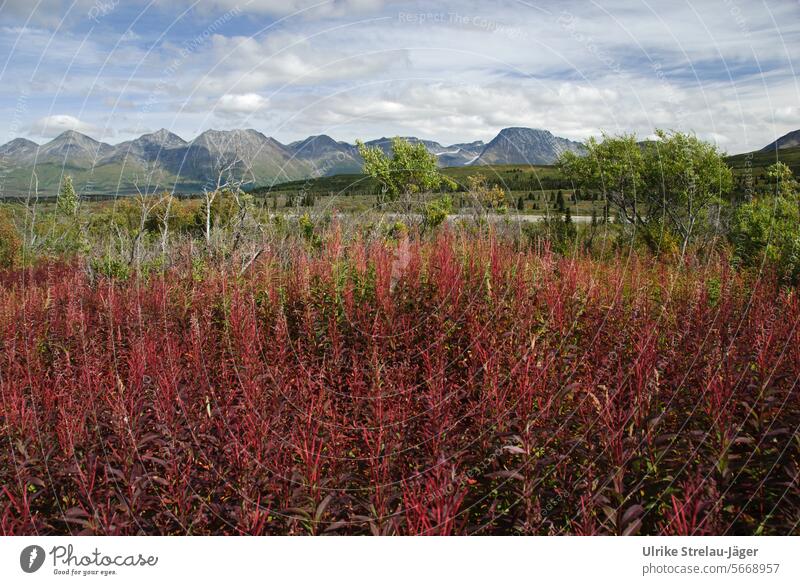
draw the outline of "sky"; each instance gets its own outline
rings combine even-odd
[[[795,69],[800,66],[800,1],[718,0],[499,1],[281,0],[0,0],[0,142],[23,136],[41,143],[70,128],[115,144],[164,127],[189,140],[208,129],[254,128],[285,143],[321,133],[346,141],[410,134],[446,144],[490,138],[509,125],[542,128],[576,141],[606,133],[633,132],[645,139],[657,128],[692,131],[732,154],[757,149],[800,126],[800,88]]]

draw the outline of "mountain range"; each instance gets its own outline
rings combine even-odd
[[[26,195],[38,186],[40,195],[55,194],[65,174],[72,176],[77,189],[86,194],[123,194],[135,192],[137,188],[149,190],[166,189],[184,192],[194,192],[215,186],[220,174],[246,179],[251,187],[270,185],[293,180],[360,172],[363,162],[356,145],[318,134],[286,145],[253,129],[207,130],[189,142],[165,129],[114,145],[107,144],[75,131],[65,131],[49,142],[40,145],[25,138],[17,138],[0,146],[0,197]],[[420,143],[435,156],[440,167],[456,167],[513,164],[552,165],[564,151],[585,152],[581,143],[558,137],[543,129],[514,127],[503,129],[489,142],[478,141],[445,145],[411,136],[405,138],[413,143]],[[781,137],[757,152],[762,154],[800,147],[800,129]],[[390,153],[391,138],[383,137],[365,143]]]
[[[284,145],[254,129],[207,130],[189,142],[165,129],[114,145],[107,144],[75,131],[65,131],[49,142],[40,145],[26,138],[16,138],[0,147],[0,185],[3,195],[24,195],[36,185],[42,195],[55,193],[64,175],[72,176],[77,189],[85,193],[131,193],[138,187],[150,190],[166,188],[181,191],[195,191],[215,186],[220,174],[246,178],[254,187],[293,180],[360,171],[363,162],[355,145],[322,134]],[[447,145],[414,137],[404,137],[412,143],[422,143],[442,167],[499,164],[552,164],[563,151],[584,152],[580,143],[555,136],[547,130],[526,128],[505,128],[488,143],[480,141]],[[384,137],[365,143],[390,153],[392,139]]]

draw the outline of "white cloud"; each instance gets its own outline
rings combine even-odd
[[[123,34],[119,37],[120,42],[129,42],[141,40],[141,36],[136,33],[130,29],[123,32]]]
[[[264,108],[268,105],[268,100],[262,96],[256,93],[248,93],[246,94],[226,94],[221,97],[215,107],[215,111],[222,113],[237,114],[252,114]]]
[[[729,137],[719,133],[715,132],[699,133],[698,136],[704,140],[715,143],[719,147],[723,149],[730,141]]]
[[[207,0],[199,4],[200,9],[208,11],[240,11],[248,14],[277,16],[300,15],[306,18],[326,18],[360,14],[379,10],[384,4],[383,0],[243,0]],[[182,0],[186,3],[197,4],[194,0]],[[174,0],[170,0],[169,4],[173,5],[179,3]],[[161,0],[162,3],[167,4],[166,0]]]
[[[82,121],[75,117],[70,115],[52,115],[38,119],[29,126],[29,132],[33,135],[45,138],[52,138],[65,131],[72,130],[97,137],[99,130],[96,126]]]
[[[784,107],[780,107],[775,110],[773,118],[775,122],[797,126],[800,126],[800,108],[793,106],[786,106]]]
[[[213,36],[209,49],[192,57],[192,65],[214,63],[207,76],[195,80],[194,86],[200,90],[215,93],[227,92],[231,87],[240,92],[250,92],[270,88],[275,89],[285,85],[302,86],[349,81],[383,76],[398,68],[407,65],[406,53],[403,49],[379,48],[368,50],[357,44],[349,46],[341,41],[337,35],[326,38],[310,39],[297,34],[277,33],[264,38]]]

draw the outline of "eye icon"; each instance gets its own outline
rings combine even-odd
[[[45,552],[43,548],[37,545],[30,545],[23,549],[20,555],[20,565],[23,571],[27,573],[33,573],[40,569],[45,560]]]

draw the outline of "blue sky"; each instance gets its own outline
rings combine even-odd
[[[800,1],[766,2],[740,0],[547,2],[522,1],[396,2],[381,0],[203,0],[153,0],[148,2],[113,0],[0,0],[0,142],[22,135],[42,143],[68,128],[114,143],[165,127],[188,139],[209,128],[253,127],[284,142],[323,132],[344,140],[402,134],[449,142],[489,139],[506,126],[541,127],[570,138],[583,139],[601,132],[635,132],[645,138],[657,127],[694,131],[732,153],[758,148],[800,125],[800,85],[795,75],[800,48]]]

